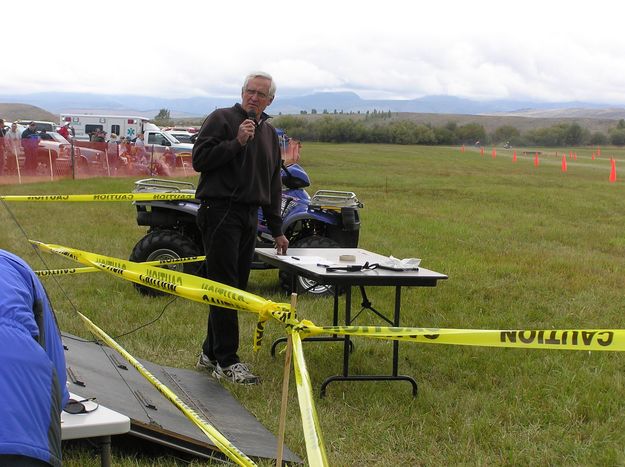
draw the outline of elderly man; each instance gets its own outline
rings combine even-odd
[[[241,289],[246,289],[254,252],[257,232],[258,208],[262,208],[279,254],[286,254],[288,242],[282,231],[281,207],[280,150],[276,130],[266,121],[269,117],[264,111],[274,99],[276,87],[271,76],[261,71],[246,76],[241,95],[241,103],[229,108],[217,109],[206,118],[198,134],[192,153],[193,168],[201,173],[196,195],[201,201],[197,221],[203,237],[203,244],[206,257],[207,278]],[[207,328],[207,334],[197,366],[212,371],[213,376],[241,384],[256,384],[260,380],[238,357],[239,333],[237,312],[211,305]]]
[[[0,249],[0,456],[0,465],[21,466],[50,465],[61,466],[61,428],[60,413],[69,398],[66,382],[65,360],[60,334],[44,288],[29,266],[19,257]]]

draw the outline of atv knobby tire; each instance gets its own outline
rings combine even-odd
[[[325,284],[320,284],[313,280],[298,275],[297,284],[297,294],[307,293],[319,296],[326,295],[334,295],[334,286]],[[340,248],[339,244],[330,238],[318,236],[310,236],[296,241],[289,245],[289,248]],[[283,271],[279,271],[279,279],[281,288],[289,294],[292,293],[292,274]]]
[[[199,247],[189,238],[171,230],[157,230],[149,233],[136,244],[130,256],[129,261],[140,262],[196,256],[200,255]],[[200,275],[200,271],[202,267],[203,262],[192,262],[194,263],[175,264],[164,266],[169,269],[190,274]],[[158,296],[165,294],[159,290],[134,283],[134,285],[141,294],[148,296]]]

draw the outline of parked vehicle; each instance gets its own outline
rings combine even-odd
[[[39,140],[37,154],[37,173],[47,176],[50,172],[50,162],[52,162],[52,167],[55,174],[66,174],[71,172],[72,163],[71,150],[71,143],[57,132],[45,132],[38,133]],[[98,150],[74,146],[74,158],[76,170],[88,171],[102,169],[104,160],[104,153]],[[8,173],[16,173],[15,159],[14,155],[7,154],[6,166]],[[24,165],[25,159],[23,148],[20,146],[18,154],[18,159],[21,170]]]
[[[14,122],[17,126],[17,131],[20,135],[20,138],[22,133],[26,128],[26,126],[22,125],[17,122]],[[9,131],[13,122],[5,121],[4,129],[6,133],[7,132]]]
[[[144,125],[144,139],[146,151],[155,155],[165,156],[166,153],[171,153],[175,155],[176,166],[182,166],[184,158],[191,158],[192,154],[193,144],[189,143],[183,143],[167,132],[162,131],[154,124],[148,123]]]
[[[144,126],[149,120],[143,117],[137,116],[96,115],[84,114],[71,114],[65,113],[60,115],[60,124],[63,125],[69,122],[74,131],[75,137],[82,139],[94,132],[100,130],[106,131],[109,135],[112,133],[132,139],[136,138],[138,134],[144,132]]]
[[[282,169],[283,194],[281,212],[284,230],[292,248],[322,248],[357,247],[360,227],[359,209],[363,207],[354,193],[328,190],[319,191],[311,198],[304,189],[311,183],[304,169],[296,164]],[[137,213],[137,224],[148,227],[147,234],[137,242],[130,256],[130,261],[147,261],[201,255],[203,251],[201,235],[196,223],[199,200],[191,200],[135,202]],[[195,193],[195,186],[188,182],[154,179],[145,179],[135,182],[135,192],[174,192]],[[257,247],[273,247],[273,241],[262,212],[259,208]],[[300,292],[319,294],[332,293],[332,287],[299,277],[298,288]],[[198,263],[188,263],[171,268],[193,274],[200,273]],[[279,273],[279,280],[282,288],[288,292],[291,288],[291,277],[285,273]],[[270,269],[265,263],[255,259],[252,269]],[[143,294],[158,295],[156,291],[146,287],[136,286]]]
[[[54,132],[44,132],[38,134],[39,138],[37,150],[37,166],[36,171],[38,174],[47,175],[50,173],[50,164],[52,164],[52,168],[55,173],[63,173],[67,171],[68,167],[71,167],[71,144],[60,135]],[[8,154],[6,161],[6,167],[7,173],[11,174],[17,172],[16,168],[15,155]],[[25,162],[25,156],[23,148],[20,146],[17,156],[21,170]]]
[[[175,132],[179,132],[196,133],[199,131],[197,127],[193,127],[177,126],[179,127],[173,126],[175,127],[167,127],[163,128],[163,131]]]
[[[178,140],[179,142],[184,143],[193,144],[193,141],[191,140],[192,136],[197,133],[192,133],[187,131],[175,130],[165,130],[163,131]]]
[[[45,131],[48,132],[53,132],[57,130],[57,126],[54,122],[46,121],[34,121],[36,127],[36,131],[39,132]],[[29,123],[33,120],[17,120],[16,123],[24,127],[24,129],[29,126]]]
[[[102,171],[105,166],[105,151],[102,149],[92,148],[87,145],[83,146],[74,140],[74,158],[76,166],[80,170],[89,172],[94,171]],[[58,142],[65,144],[72,144],[59,133],[53,132],[42,133],[42,140],[51,138]],[[68,162],[71,168],[71,159]]]

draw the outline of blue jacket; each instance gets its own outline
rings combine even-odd
[[[22,147],[25,149],[35,150],[38,146],[39,142],[39,136],[37,132],[28,128],[22,132],[21,139]]]
[[[66,382],[65,361],[60,333],[44,288],[37,277],[25,262],[13,254],[0,249],[0,453],[26,456],[42,460],[54,466],[61,466],[61,440],[60,413],[69,398]]]

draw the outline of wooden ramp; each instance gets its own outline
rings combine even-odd
[[[63,333],[63,342],[65,346],[69,389],[86,397],[95,397],[102,404],[131,418],[131,434],[147,440],[205,458],[225,458],[210,440],[170,402],[163,396],[134,368],[113,349]],[[276,459],[277,438],[239,403],[221,384],[204,372],[161,366],[142,360],[143,365],[157,378],[174,392],[189,406],[215,427],[233,444],[251,458]],[[283,459],[288,462],[302,463],[301,459],[285,446]]]

